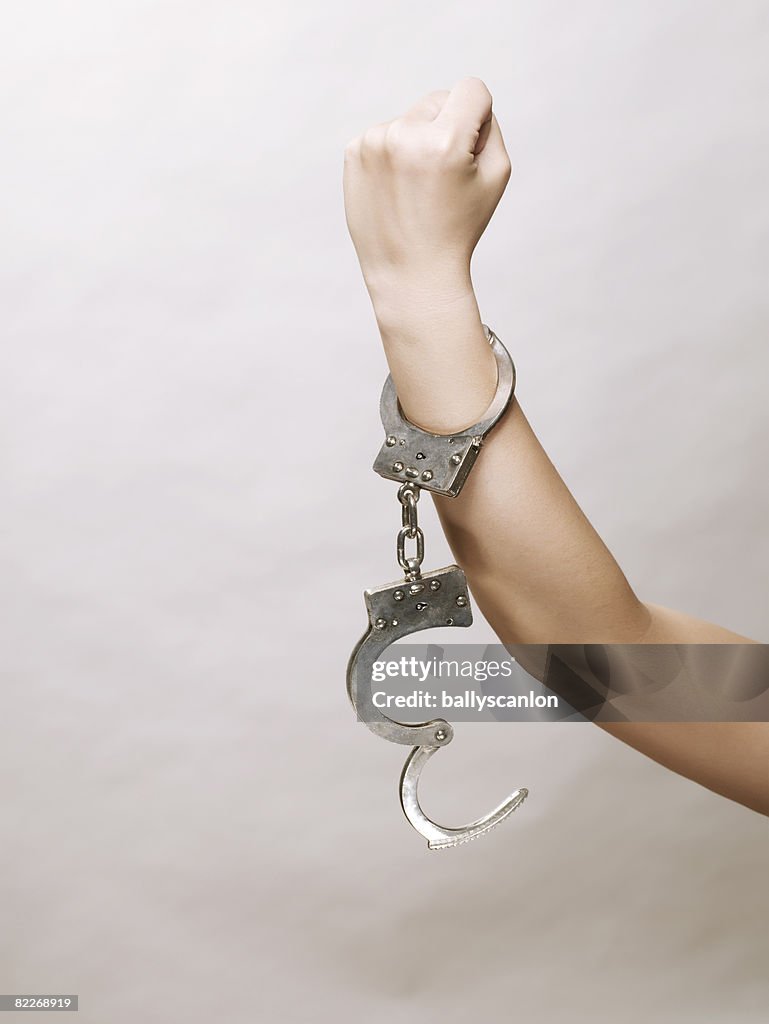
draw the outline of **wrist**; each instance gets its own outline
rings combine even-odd
[[[386,290],[375,292],[372,297],[380,333],[401,406],[406,416],[415,424],[435,433],[450,433],[476,422],[488,407],[496,387],[496,363],[484,331],[479,309],[468,272],[464,277],[403,277],[397,284],[391,279]]]
[[[449,317],[481,320],[468,265],[432,268],[428,271],[391,272],[366,275],[366,283],[376,318],[383,335],[408,334],[411,326],[417,327]]]

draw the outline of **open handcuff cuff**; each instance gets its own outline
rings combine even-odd
[[[515,388],[515,370],[511,357],[494,333],[484,325],[484,330],[497,362],[497,384],[495,394],[483,418],[472,426],[449,435],[432,434],[407,421],[400,408],[392,377],[388,376],[381,395],[380,412],[386,438],[372,468],[382,477],[399,482],[398,498],[402,508],[402,526],[397,535],[397,557],[404,579],[364,591],[369,626],[351,654],[347,672],[348,694],[359,719],[384,740],[414,746],[405,763],[400,780],[401,805],[410,824],[427,840],[430,850],[453,847],[484,834],[508,817],[525,799],[529,791],[521,787],[486,816],[461,827],[443,827],[426,816],[418,800],[418,783],[423,768],[436,751],[452,742],[453,728],[446,720],[438,719],[412,725],[391,720],[372,702],[372,666],[383,651],[395,641],[425,629],[447,626],[469,627],[473,620],[465,573],[455,564],[423,574],[424,537],[418,523],[417,506],[422,489],[455,498],[460,492],[478,456],[484,440],[510,404]],[[407,557],[406,540],[415,541],[416,553]]]

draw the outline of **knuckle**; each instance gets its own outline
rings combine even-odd
[[[344,157],[346,163],[356,159],[359,155],[361,142],[360,136],[358,136],[348,141],[344,148]]]
[[[429,156],[435,161],[443,165],[455,161],[461,153],[461,151],[453,134],[447,131],[436,131],[431,136],[429,140],[428,149]]]
[[[385,150],[392,156],[397,156],[404,147],[404,127],[402,122],[398,120],[390,122],[385,131],[383,137],[383,145]]]
[[[400,169],[408,171],[421,170],[425,168],[429,155],[426,149],[426,134],[423,129],[413,130],[406,124],[400,124],[393,128],[388,138],[388,154],[394,166]]]
[[[360,148],[362,153],[373,155],[380,153],[383,147],[384,132],[383,127],[378,124],[367,129],[362,135]]]

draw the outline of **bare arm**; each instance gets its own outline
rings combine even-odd
[[[449,93],[431,93],[397,121],[375,127],[347,147],[345,163],[345,201],[348,223],[374,307],[388,362],[405,415],[415,423],[437,433],[451,433],[475,422],[488,405],[495,386],[495,364],[484,334],[470,275],[471,254],[508,183],[510,164],[485,85],[468,78]],[[489,437],[461,495],[453,499],[436,496],[435,502],[448,540],[487,619],[503,643],[752,643],[726,629],[640,600],[552,465],[516,400]],[[728,723],[676,724],[603,725],[611,733],[673,770],[769,815],[769,725]],[[500,327],[500,334],[514,352],[514,340]]]

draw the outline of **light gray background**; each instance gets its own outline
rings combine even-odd
[[[462,726],[449,753],[432,762],[423,788],[427,809],[448,822],[478,815],[518,784],[531,788],[530,802],[489,839],[432,855],[402,818],[395,788],[404,750],[379,742],[355,722],[344,691],[344,662],[364,623],[362,589],[394,578],[395,496],[369,469],[381,438],[376,405],[386,366],[342,216],[341,152],[347,139],[469,72],[489,82],[516,172],[477,256],[475,274],[483,314],[516,356],[520,400],[556,464],[640,593],[767,641],[769,547],[767,465],[767,338],[769,4],[740,0],[422,3],[33,2],[3,4],[0,60],[2,175],[2,744],[0,756],[0,991],[79,991],[82,1022],[363,1021],[760,1022],[767,1021],[767,821],[661,769],[590,726]],[[450,559],[431,513],[426,538],[431,566]],[[481,621],[461,640],[493,638]]]

